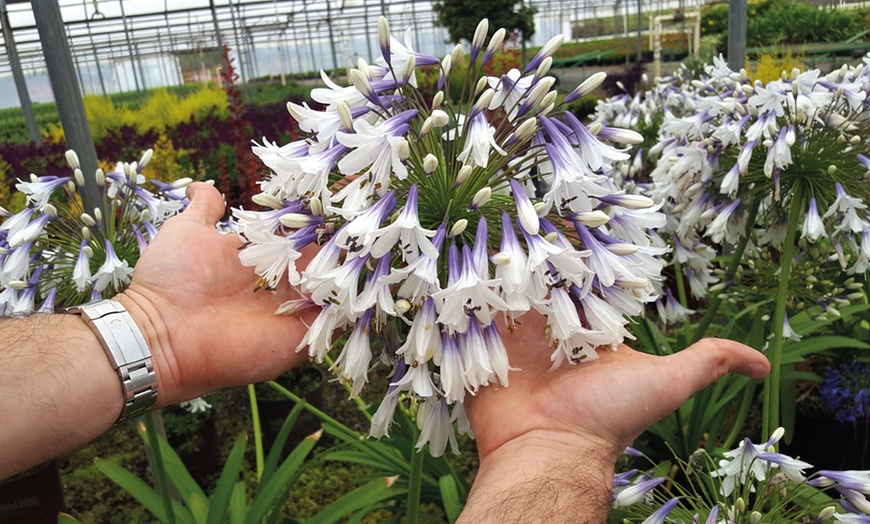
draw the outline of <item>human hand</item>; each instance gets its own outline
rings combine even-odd
[[[252,268],[241,265],[238,254],[242,243],[237,235],[219,233],[214,226],[224,213],[225,205],[218,191],[205,183],[193,183],[186,189],[190,203],[185,211],[167,222],[139,259],[130,287],[114,299],[123,303],[133,316],[148,341],[159,382],[158,407],[174,404],[220,388],[268,380],[305,361],[308,354],[294,352],[310,323],[317,314],[311,310],[290,317],[275,315],[275,310],[288,299],[301,298],[286,285],[275,291],[254,291],[258,277]]]
[[[769,363],[761,353],[736,342],[718,339],[705,339],[674,355],[659,357],[637,352],[624,345],[617,351],[599,350],[597,360],[573,366],[567,365],[549,373],[549,348],[542,344],[546,319],[537,313],[528,313],[521,318],[522,324],[512,333],[501,329],[512,367],[521,369],[510,373],[510,386],[485,388],[466,400],[467,410],[477,441],[481,465],[464,517],[470,522],[492,521],[505,522],[503,514],[496,520],[488,520],[513,501],[512,518],[519,511],[534,509],[536,518],[543,518],[543,511],[551,511],[550,522],[600,522],[609,507],[614,462],[629,444],[646,428],[678,407],[695,392],[733,371],[754,378],[761,378],[769,372]],[[569,494],[556,494],[534,492],[536,488],[550,483],[560,486]],[[584,518],[576,517],[579,510]]]

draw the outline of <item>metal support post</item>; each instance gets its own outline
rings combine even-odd
[[[13,77],[15,83],[24,117],[32,142],[36,144],[40,143],[41,138],[39,130],[37,126],[33,109],[17,50],[9,19],[5,0],[0,0],[0,23]]]
[[[86,183],[82,193],[84,207],[91,212],[96,207],[103,209],[101,194],[96,185],[95,174],[98,164],[96,151],[90,132],[81,94],[74,69],[62,18],[57,0],[33,2],[31,5],[44,54],[46,65],[65,136],[67,147],[76,151]]]
[[[747,0],[729,0],[727,57],[728,67],[735,72],[745,67],[746,49],[747,7]]]
[[[640,65],[642,62],[642,0],[637,0],[637,39],[636,60],[636,64]]]

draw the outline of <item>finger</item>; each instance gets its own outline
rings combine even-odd
[[[762,378],[770,372],[770,365],[767,359],[761,352],[734,341],[722,339],[708,338],[694,344],[685,350],[674,355],[669,358],[674,360],[677,368],[685,370],[684,383],[695,391],[699,390],[716,381],[728,373],[738,373],[754,379]]]
[[[225,204],[219,191],[211,185],[201,182],[195,182],[187,186],[186,191],[186,195],[190,201],[186,209],[181,215],[187,218],[202,223],[208,226],[212,226],[223,217],[225,210]]]

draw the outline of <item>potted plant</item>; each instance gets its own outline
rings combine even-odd
[[[162,415],[166,435],[168,440],[195,479],[203,479],[218,471],[220,455],[220,442],[217,431],[214,416],[217,401],[214,397],[204,398],[200,397],[163,410]]]
[[[788,448],[790,452],[823,469],[861,470],[870,468],[870,447],[867,440],[870,409],[870,397],[867,392],[870,385],[870,364],[850,356],[830,362],[818,364],[823,381],[806,391],[799,402],[796,418],[794,437]]]
[[[267,450],[273,445],[285,421],[296,404],[267,383],[261,383],[256,386],[257,404],[261,428],[263,433],[264,446]],[[323,388],[326,382],[326,373],[321,369],[310,364],[292,370],[278,377],[274,382],[304,399],[309,404],[319,409],[323,410]],[[308,411],[303,411],[291,431],[284,448],[284,453],[289,452],[307,436],[315,432],[320,428],[321,422]]]

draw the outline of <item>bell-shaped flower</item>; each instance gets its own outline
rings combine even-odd
[[[368,381],[368,373],[371,363],[372,353],[370,345],[370,334],[373,313],[370,308],[355,322],[353,331],[344,345],[340,354],[335,360],[331,369],[337,369],[341,378],[352,383],[350,398],[354,398],[358,396],[363,387]]]
[[[33,180],[30,182],[24,182],[20,180],[15,187],[21,192],[26,195],[26,204],[30,207],[42,210],[48,202],[53,192],[71,179],[68,177],[44,176],[40,177],[32,176]]]
[[[73,269],[72,278],[78,292],[84,292],[91,284],[90,258],[84,248],[88,246],[88,242],[86,239],[82,239],[79,252]]]
[[[503,156],[508,155],[499,145],[495,139],[495,129],[490,125],[483,112],[479,112],[470,118],[470,122],[464,135],[464,147],[457,157],[460,162],[470,165],[484,167],[488,166],[490,155],[492,150]]]
[[[420,433],[415,446],[419,453],[428,442],[430,452],[433,457],[441,457],[449,443],[454,454],[459,454],[459,449],[446,399],[438,396],[425,397],[417,410],[417,423]]]
[[[119,291],[130,282],[133,271],[126,260],[120,260],[110,242],[106,239],[105,244],[105,260],[94,276],[94,289],[98,292],[102,293],[111,282],[113,290]]]
[[[435,235],[436,231],[422,228],[419,221],[418,212],[418,192],[417,185],[415,184],[409,189],[405,205],[395,222],[377,230],[373,234],[378,237],[372,246],[370,253],[374,258],[380,258],[390,252],[394,246],[398,245],[403,261],[412,262],[418,258],[421,252],[432,259],[437,259],[438,251],[429,239]]]
[[[446,327],[452,332],[463,333],[467,331],[470,318],[475,318],[486,326],[493,321],[493,309],[504,311],[509,307],[492,289],[501,283],[498,279],[481,279],[475,270],[469,246],[463,246],[462,266],[454,262],[454,257],[449,257],[448,272],[455,282],[444,289],[434,294],[433,298],[444,301],[439,313],[438,322]],[[454,244],[451,251],[456,249]]]
[[[811,242],[815,242],[819,238],[828,236],[818,211],[816,199],[812,197],[809,204],[809,208],[805,216],[801,229],[802,231],[801,238],[807,237]]]
[[[338,132],[336,138],[339,143],[351,149],[338,163],[339,170],[346,175],[361,174],[368,168],[372,175],[372,183],[388,188],[390,176],[395,175],[397,179],[404,180],[407,176],[407,169],[400,154],[401,145],[406,142],[405,136],[408,130],[408,122],[416,116],[417,110],[406,110],[374,126],[365,120],[359,119],[354,122],[354,133]]]

